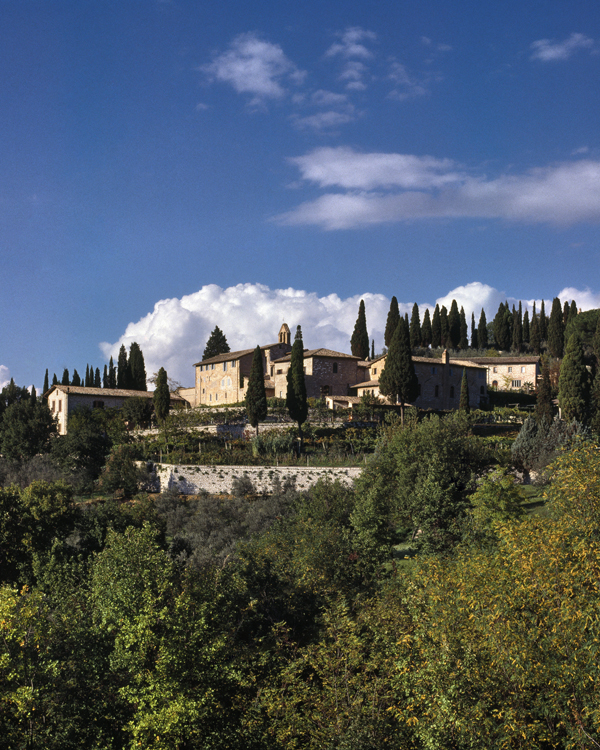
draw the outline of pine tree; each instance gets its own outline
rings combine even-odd
[[[139,391],[147,391],[146,375],[145,364],[143,354],[141,349],[137,343],[133,342],[131,345],[128,362],[128,367],[130,375],[130,388]]]
[[[306,420],[308,413],[308,405],[305,380],[304,367],[304,350],[302,337],[301,326],[297,326],[295,338],[292,348],[290,366],[287,373],[287,384],[286,405],[291,419],[298,423],[301,450],[303,445],[302,425]]]
[[[122,344],[119,351],[117,369],[117,374],[116,387],[120,389],[130,389],[130,377],[127,353],[124,345]]]
[[[67,368],[65,368],[63,372],[63,374],[61,382],[62,385],[70,385],[69,372]]]
[[[43,393],[42,395],[46,394],[49,389],[49,376],[48,369],[46,369],[45,374],[43,388]]]
[[[468,330],[464,308],[461,305],[460,314],[460,334],[458,346],[459,350],[464,350],[468,349],[469,344],[468,339]]]
[[[551,313],[548,328],[548,334],[547,338],[548,350],[552,357],[558,358],[562,358],[564,350],[564,330],[563,313],[560,301],[557,296],[553,301]]]
[[[478,333],[475,320],[474,312],[472,312],[471,331],[471,348],[477,351],[478,347]]]
[[[351,339],[351,352],[353,356],[357,356],[362,360],[367,360],[369,355],[369,338],[367,330],[366,315],[364,301],[360,300],[358,315]]]
[[[158,370],[153,399],[155,415],[159,423],[163,423],[167,416],[169,411],[170,401],[170,396],[167,373],[163,367]]]
[[[389,399],[392,404],[400,402],[401,412],[401,424],[404,424],[404,404],[413,402],[417,398],[419,391],[419,385],[411,355],[410,336],[405,321],[401,319],[393,336],[379,383],[380,392]]]
[[[432,343],[432,327],[429,309],[427,307],[423,316],[423,323],[421,329],[421,342],[424,347],[429,347]]]
[[[254,352],[245,400],[245,404],[246,410],[250,424],[256,429],[256,433],[258,436],[258,426],[260,421],[264,420],[267,415],[267,400],[264,380],[263,357],[260,347],[258,344]]]
[[[442,344],[441,317],[440,309],[437,303],[433,313],[432,324],[432,340],[431,344],[432,348],[439,348]]]
[[[541,377],[537,389],[535,415],[537,422],[540,423],[544,420],[549,424],[553,421],[553,414],[552,391],[550,379],[550,374],[548,364],[544,356],[542,363]]]
[[[529,311],[525,310],[523,317],[522,338],[523,342],[529,344],[530,342],[530,330],[529,315]]]
[[[447,348],[451,346],[449,328],[448,312],[446,307],[442,305],[440,312],[441,343],[441,347]]]
[[[461,390],[460,395],[459,410],[467,414],[471,413],[470,412],[469,395],[469,389],[466,368],[463,368],[463,371],[461,383]]]
[[[394,295],[391,300],[390,307],[387,318],[384,336],[384,343],[386,347],[389,347],[392,338],[400,316],[397,298]]]
[[[488,339],[487,322],[485,312],[483,308],[482,308],[478,326],[477,336],[478,340],[478,345],[479,349],[486,349],[488,346]]]
[[[578,333],[574,333],[569,339],[561,366],[559,380],[559,401],[563,419],[569,422],[573,420],[586,424],[589,418],[590,404],[590,383],[589,374],[585,365],[581,340]]]
[[[97,388],[100,388],[102,384],[101,379],[100,371],[99,368],[96,368],[95,373],[93,386]]]
[[[110,358],[108,372],[108,388],[113,389],[117,388],[117,377],[116,368],[113,362],[112,355]]]
[[[76,369],[74,369],[71,384],[73,386],[81,386],[81,379]]]
[[[448,317],[448,337],[446,345],[453,349],[457,349],[459,348],[461,333],[461,323],[460,316],[456,300],[454,298],[451,303],[450,311]]]
[[[417,303],[414,303],[412,310],[409,332],[410,330],[410,341],[412,349],[419,347],[421,344],[421,330],[419,310]]]
[[[217,325],[212,332],[206,344],[203,354],[202,360],[205,360],[221,354],[228,353],[230,350],[227,340],[224,334]]]

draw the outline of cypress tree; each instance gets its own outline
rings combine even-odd
[[[85,383],[85,387],[89,387],[91,385],[90,380],[90,371],[89,364],[86,364]]]
[[[221,354],[228,353],[230,350],[227,340],[224,334],[217,325],[210,335],[205,347],[202,359],[205,360]]]
[[[170,400],[170,396],[167,373],[163,367],[158,370],[153,399],[155,415],[159,423],[163,423],[169,413]]]
[[[245,400],[245,406],[250,424],[256,429],[256,433],[258,436],[258,426],[260,421],[264,420],[267,415],[267,400],[264,379],[263,356],[259,345],[258,344],[254,352]]]
[[[432,343],[432,327],[429,309],[427,307],[423,316],[423,323],[421,329],[421,339],[423,347],[429,347]]]
[[[487,322],[485,313],[483,308],[482,308],[477,331],[478,347],[481,349],[486,349],[488,346],[488,337]]]
[[[448,348],[451,344],[449,332],[449,327],[448,312],[446,307],[442,305],[440,312],[441,343],[441,347]]]
[[[67,368],[65,368],[63,374],[61,382],[62,385],[70,385],[69,372]]]
[[[551,424],[553,417],[552,390],[551,386],[549,368],[544,356],[542,363],[542,367],[541,378],[537,388],[535,415],[537,422],[540,423],[544,420],[549,424]]]
[[[119,351],[117,369],[117,374],[116,387],[120,389],[130,389],[130,377],[127,354],[125,347],[122,343]]]
[[[539,319],[534,309],[530,330],[530,337],[529,342],[531,347],[536,354],[540,354],[541,348],[541,338],[539,328]]]
[[[463,371],[461,383],[461,390],[460,395],[459,410],[467,414],[471,413],[470,412],[469,395],[469,389],[466,368],[463,368]]]
[[[371,345],[371,360],[375,359],[375,353],[374,340],[373,338]]]
[[[404,404],[413,402],[418,397],[418,381],[412,359],[409,331],[405,321],[401,319],[393,336],[382,373],[379,382],[379,389],[382,394],[389,397],[391,403],[400,402],[401,414],[401,424],[404,424]]]
[[[106,389],[107,388],[109,388],[109,382],[108,369],[106,364],[105,363],[104,367],[102,383],[102,387]]]
[[[543,298],[541,301],[540,312],[538,318],[539,329],[540,337],[541,341],[546,341],[548,333],[548,322],[547,317],[545,313],[545,303]]]
[[[130,375],[130,388],[139,391],[147,391],[146,374],[144,358],[141,349],[137,343],[133,342],[131,345],[128,362],[128,367]]]
[[[438,304],[436,304],[433,315],[431,327],[432,327],[432,343],[431,341],[432,348],[439,348],[442,344],[441,317],[440,309]]]
[[[471,348],[475,350],[479,349],[478,344],[478,332],[476,326],[475,318],[474,316],[474,312],[472,312],[471,331]]]
[[[101,381],[101,377],[99,368],[96,368],[94,378],[94,384],[93,382],[94,387],[99,388],[100,388],[102,384]]]
[[[384,336],[384,342],[386,347],[389,347],[392,338],[400,316],[397,298],[394,295],[391,300],[390,307],[387,318]]]
[[[461,331],[461,320],[456,300],[454,298],[451,303],[450,311],[448,317],[448,336],[446,345],[451,347],[453,349],[458,349],[460,345]]]
[[[52,384],[53,386],[58,384],[58,379],[56,373],[53,374]]]
[[[557,296],[553,301],[551,313],[548,328],[548,334],[547,339],[548,349],[551,355],[556,358],[562,358],[564,350],[564,330],[563,313],[559,299]]]
[[[460,314],[460,336],[458,345],[459,349],[464,350],[468,349],[469,344],[468,339],[468,330],[464,308],[461,305]]]
[[[575,317],[578,313],[577,305],[575,300],[572,300],[570,310],[569,319],[571,319]]]
[[[510,314],[508,306],[501,302],[493,322],[494,337],[497,345],[500,349],[505,350],[509,349],[511,344],[510,329],[508,321]]]
[[[421,330],[419,310],[417,303],[415,302],[412,309],[409,332],[410,330],[410,342],[413,349],[421,345]]]
[[[529,315],[529,311],[525,310],[523,317],[522,337],[523,343],[530,343],[530,332]]]
[[[43,388],[43,393],[42,395],[46,394],[49,389],[49,376],[48,369],[46,369],[45,374]]]
[[[369,338],[367,330],[365,306],[363,300],[360,300],[358,315],[350,342],[351,346],[351,352],[353,356],[357,356],[362,360],[367,360],[369,355]]]
[[[561,366],[559,380],[559,401],[563,419],[569,422],[573,420],[586,424],[589,418],[590,404],[590,385],[589,376],[584,360],[583,349],[579,335],[575,332],[569,339]]]
[[[71,385],[76,386],[81,386],[81,379],[76,369],[74,369],[72,378]]]
[[[31,389],[30,398],[30,402],[32,406],[36,406],[35,405],[37,401],[37,393],[34,385],[32,385]]]
[[[115,389],[117,386],[117,379],[116,368],[113,362],[113,359],[111,355],[110,359],[108,373],[108,387],[111,389]]]
[[[513,352],[520,353],[522,346],[522,325],[520,320],[518,311],[513,310],[512,319],[513,317],[512,336],[512,344],[511,348]]]
[[[569,302],[565,300],[563,308],[563,319],[564,329],[566,330],[569,321],[570,313],[570,307]]]
[[[301,327],[297,325],[297,329],[294,342],[292,346],[290,366],[287,373],[287,384],[286,405],[291,419],[298,423],[301,450],[303,445],[302,425],[306,420],[308,413],[308,407],[304,369],[304,350],[302,336]]]

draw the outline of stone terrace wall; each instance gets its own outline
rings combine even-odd
[[[206,491],[212,494],[232,494],[233,479],[246,474],[259,492],[271,492],[274,480],[277,475],[282,483],[288,478],[293,477],[296,481],[296,489],[306,490],[323,477],[333,481],[337,479],[350,486],[363,470],[357,467],[339,468],[307,467],[265,467],[243,466],[202,466],[154,464],[155,481],[154,486],[155,491],[164,491],[174,489],[181,494],[192,495]]]

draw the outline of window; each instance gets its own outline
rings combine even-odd
[[[236,366],[236,361],[232,361],[231,366],[231,368],[235,368]]]
[[[521,373],[525,373],[525,367],[523,366],[521,366]]]
[[[512,366],[509,366],[508,368],[508,372],[511,373],[512,373]]]
[[[215,401],[219,400],[218,399],[218,394],[215,394]]]
[[[273,376],[274,372],[274,368],[271,364],[270,371],[271,378]]]
[[[210,367],[212,371],[213,369],[214,371],[215,367],[214,362],[213,365],[212,363]]]
[[[282,374],[282,369],[277,369],[277,373],[278,375]]]
[[[453,369],[451,366],[449,369],[449,374],[452,375],[453,373]]]
[[[203,369],[203,365],[200,365],[199,368],[199,369],[202,373]]]
[[[333,373],[337,373],[338,371],[338,363],[333,363]]]
[[[202,392],[203,395],[205,393],[205,389],[203,387]]]
[[[454,397],[454,386],[451,386],[450,389],[450,398],[453,399]]]
[[[372,373],[373,375],[377,374],[377,368],[373,368]]]
[[[52,403],[51,412],[54,413],[55,411],[56,406],[56,402],[54,401],[52,401]]]
[[[223,371],[226,371],[227,369],[227,362],[223,362]]]
[[[437,371],[437,367],[433,366],[432,368],[431,366],[431,374],[434,375],[435,375]]]
[[[520,388],[521,386],[521,380],[513,380],[512,383],[512,387],[515,388]]]
[[[62,402],[60,399],[58,402],[58,412],[60,413],[62,410]]]
[[[496,366],[494,366],[493,369],[493,373],[497,373],[498,370]]]
[[[492,383],[492,387],[496,389],[498,388],[498,381],[496,380],[495,379]]]
[[[212,401],[212,394],[209,394],[209,401]]]
[[[481,371],[478,371],[478,379],[484,379],[485,377],[485,373],[483,370],[479,370]]]
[[[94,400],[93,403],[93,408],[97,408],[102,409],[104,408],[104,401],[100,400]]]

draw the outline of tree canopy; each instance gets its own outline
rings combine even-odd
[[[351,339],[351,352],[353,356],[358,356],[362,360],[368,360],[369,354],[369,338],[367,328],[365,307],[364,300],[360,300],[358,315]]]
[[[405,321],[402,317],[398,323],[387,354],[384,368],[380,376],[379,385],[380,392],[389,398],[391,403],[400,402],[401,414],[401,420],[404,421],[404,403],[410,403],[418,397],[418,382],[412,358],[409,333]]]
[[[205,347],[202,358],[204,360],[229,352],[230,348],[225,335],[217,325],[210,335]]]
[[[304,368],[304,350],[302,337],[301,326],[297,326],[295,337],[291,352],[291,359],[290,366],[287,373],[287,382],[286,405],[291,419],[297,423],[301,440],[302,442],[302,424],[305,422],[308,415],[308,406]]]
[[[259,345],[257,345],[253,357],[245,400],[246,410],[250,424],[255,428],[258,436],[258,426],[260,421],[264,420],[267,415],[267,402],[264,378],[263,359],[263,355]]]

